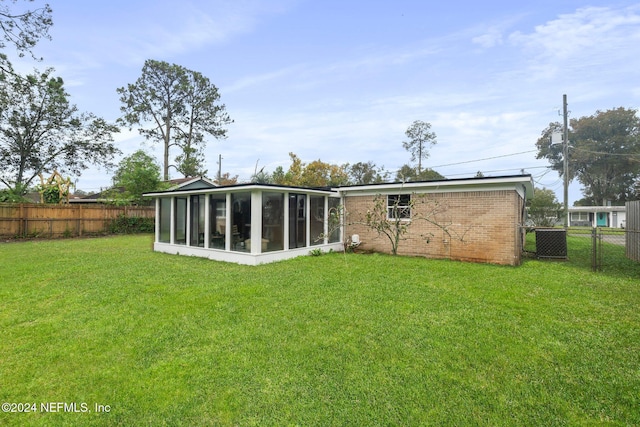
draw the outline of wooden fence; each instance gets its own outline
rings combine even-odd
[[[634,201],[630,202],[626,202],[626,255],[629,259],[640,262],[640,201]]]
[[[111,222],[120,216],[151,218],[155,218],[155,208],[147,206],[138,207],[134,206],[88,205],[10,204],[0,204],[0,238],[31,237],[67,237],[106,233]]]

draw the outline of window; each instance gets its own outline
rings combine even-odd
[[[226,194],[214,194],[210,196],[210,228],[211,234],[210,247],[216,249],[225,249],[226,238],[225,240],[226,232]]]
[[[274,193],[266,192],[262,194],[262,252],[281,250],[284,249],[284,193]]]
[[[411,219],[411,194],[403,194],[401,195],[387,195],[387,218],[395,220],[396,219]]]
[[[237,251],[248,252],[246,241],[251,237],[251,193],[233,193],[231,196],[232,214],[231,229],[231,249]]]
[[[324,197],[313,195],[309,197],[310,221],[310,245],[319,245],[324,243],[324,225],[325,221],[324,214]]]
[[[190,198],[191,208],[190,212],[191,216],[190,227],[190,245],[193,246],[204,247],[205,207],[205,200],[206,196],[202,195],[192,195]]]
[[[175,197],[175,221],[174,226],[175,240],[175,244],[186,244],[186,228],[187,218],[186,214],[187,206],[187,197]]]
[[[589,221],[589,213],[587,212],[572,212],[571,215],[571,219],[574,221]]]
[[[329,234],[329,243],[333,243],[340,242],[340,227],[341,223],[340,210],[340,199],[333,197],[329,197],[328,202],[329,214],[328,212]]]
[[[160,229],[159,242],[166,243],[170,243],[171,214],[171,198],[160,198]]]
[[[289,248],[298,248],[306,246],[306,194],[301,194],[289,193]]]

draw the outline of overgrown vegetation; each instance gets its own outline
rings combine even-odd
[[[526,261],[520,268],[381,255],[329,254],[252,267],[151,252],[149,236],[120,236],[112,238],[0,244],[0,284],[0,329],[4,332],[0,344],[0,402],[87,402],[92,413],[0,413],[0,424],[9,426],[42,425],[478,425],[640,425],[640,378],[637,373],[640,336],[640,265],[625,259],[622,247],[610,247],[603,273],[590,273],[588,239],[569,238],[569,262]],[[95,404],[109,405],[109,412],[96,413]]]
[[[109,224],[108,233],[113,234],[123,234],[146,233],[154,233],[155,222],[154,218],[136,217],[129,217],[123,214],[121,214]]]

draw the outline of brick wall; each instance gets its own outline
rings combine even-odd
[[[412,214],[413,219],[403,240],[398,244],[398,254],[510,265],[520,265],[523,241],[521,232],[523,200],[515,191],[499,190],[495,191],[457,192],[428,194],[424,196],[412,195],[415,204]],[[380,235],[363,224],[367,210],[373,209],[375,196],[362,196],[349,195],[345,198],[346,224],[346,236],[359,235],[362,249],[391,253],[391,244],[385,235]],[[421,219],[416,217],[427,217],[437,225]]]

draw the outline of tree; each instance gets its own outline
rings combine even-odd
[[[308,164],[303,163],[301,159],[294,153],[290,152],[291,165],[286,173],[282,167],[278,167],[274,172],[271,179],[274,184],[283,185],[314,187],[325,187],[345,185],[350,181],[345,166],[341,166],[324,162],[318,159]]]
[[[112,133],[120,131],[117,127],[90,113],[80,113],[75,105],[70,103],[61,78],[51,76],[53,69],[48,69],[42,73],[36,72],[25,77],[13,74],[7,74],[5,80],[0,83],[0,171],[0,181],[16,194],[23,194],[37,175],[56,171],[78,175],[91,164],[109,167],[113,158],[119,151],[113,144]]]
[[[378,234],[387,238],[391,245],[392,255],[396,255],[400,242],[407,239],[407,234],[411,225],[419,221],[425,221],[440,229],[451,238],[452,237],[451,224],[442,224],[437,216],[445,210],[437,201],[428,201],[424,194],[413,193],[400,195],[375,195],[372,208],[367,211],[363,219],[357,222],[366,226]],[[433,234],[420,236],[428,243]],[[463,242],[464,234],[456,238]]]
[[[620,107],[612,110],[598,111],[593,115],[571,120],[568,132],[569,136],[568,179],[576,178],[583,185],[583,194],[596,205],[605,205],[607,201],[620,203],[634,199],[634,184],[640,177],[640,122],[635,110]],[[550,140],[551,134],[562,130],[562,124],[556,122],[549,124],[536,144],[538,150],[537,158],[547,158],[553,167],[562,177],[563,171],[562,144],[551,144]]]
[[[282,166],[278,166],[271,175],[270,182],[271,183],[281,185],[285,185],[286,178],[286,174],[283,167]]]
[[[204,161],[204,154],[201,150],[191,147],[184,147],[182,153],[175,158],[176,165],[175,167],[178,172],[182,173],[184,177],[190,177],[203,176],[207,175],[208,171],[202,169]]]
[[[555,193],[549,189],[543,188],[534,190],[534,196],[527,201],[528,213],[529,218],[535,226],[544,227],[549,227],[554,225],[560,216],[562,208],[562,205],[557,201]]]
[[[428,148],[436,144],[436,134],[430,130],[431,128],[431,123],[415,120],[405,133],[409,141],[403,142],[403,147],[411,153],[411,161],[418,161],[417,172],[419,176],[422,172],[422,159],[426,160],[429,156]]]
[[[345,168],[348,174],[350,183],[354,185],[365,185],[384,182],[388,180],[389,176],[389,172],[385,171],[383,167],[377,167],[373,162],[369,161],[370,162],[359,162],[352,165],[346,165]]]
[[[161,184],[160,167],[154,158],[141,149],[128,156],[122,159],[112,179],[114,187],[123,189],[124,191],[113,195],[117,198],[128,202],[139,203],[143,202],[142,193],[155,191],[161,189]]]
[[[331,187],[344,185],[348,184],[348,176],[343,167],[333,164],[325,163],[318,159],[305,166],[302,174],[301,185],[309,187]]]
[[[282,185],[295,185],[300,186],[302,181],[302,174],[304,167],[301,159],[294,153],[290,151],[289,156],[291,160],[291,164],[288,170],[283,175],[278,177],[277,181],[274,175],[274,183]]]
[[[2,32],[2,37],[0,40],[0,49],[4,49],[8,43],[14,46],[18,52],[19,56],[23,57],[27,52],[33,56],[32,50],[40,39],[51,39],[48,30],[53,24],[51,16],[52,12],[50,5],[46,4],[41,7],[31,10],[12,11],[7,4],[8,2],[0,4],[0,29]],[[0,71],[14,74],[7,59],[6,55],[0,53]],[[16,4],[18,0],[14,0],[10,3]]]
[[[420,173],[417,168],[412,167],[406,163],[397,171],[396,176],[396,182],[411,182],[422,181],[437,180],[446,179],[441,174],[430,168],[423,170]]]
[[[225,125],[233,123],[226,112],[226,105],[217,103],[220,98],[217,87],[201,74],[178,65],[162,61],[146,60],[142,69],[142,73],[135,83],[117,89],[122,103],[121,110],[124,114],[120,122],[131,127],[135,125],[142,126],[137,130],[148,139],[163,144],[163,175],[165,180],[169,180],[169,157],[170,147],[177,146],[181,148],[182,157],[178,160],[183,162],[182,171],[192,172],[202,167],[200,157],[194,156],[205,144],[204,137],[208,134],[219,140],[226,137]],[[143,127],[150,122],[152,127]]]
[[[238,183],[238,175],[232,176],[231,176],[229,172],[226,172],[221,175],[219,179],[218,178],[214,180],[214,183],[220,186],[230,185],[234,185]]]

